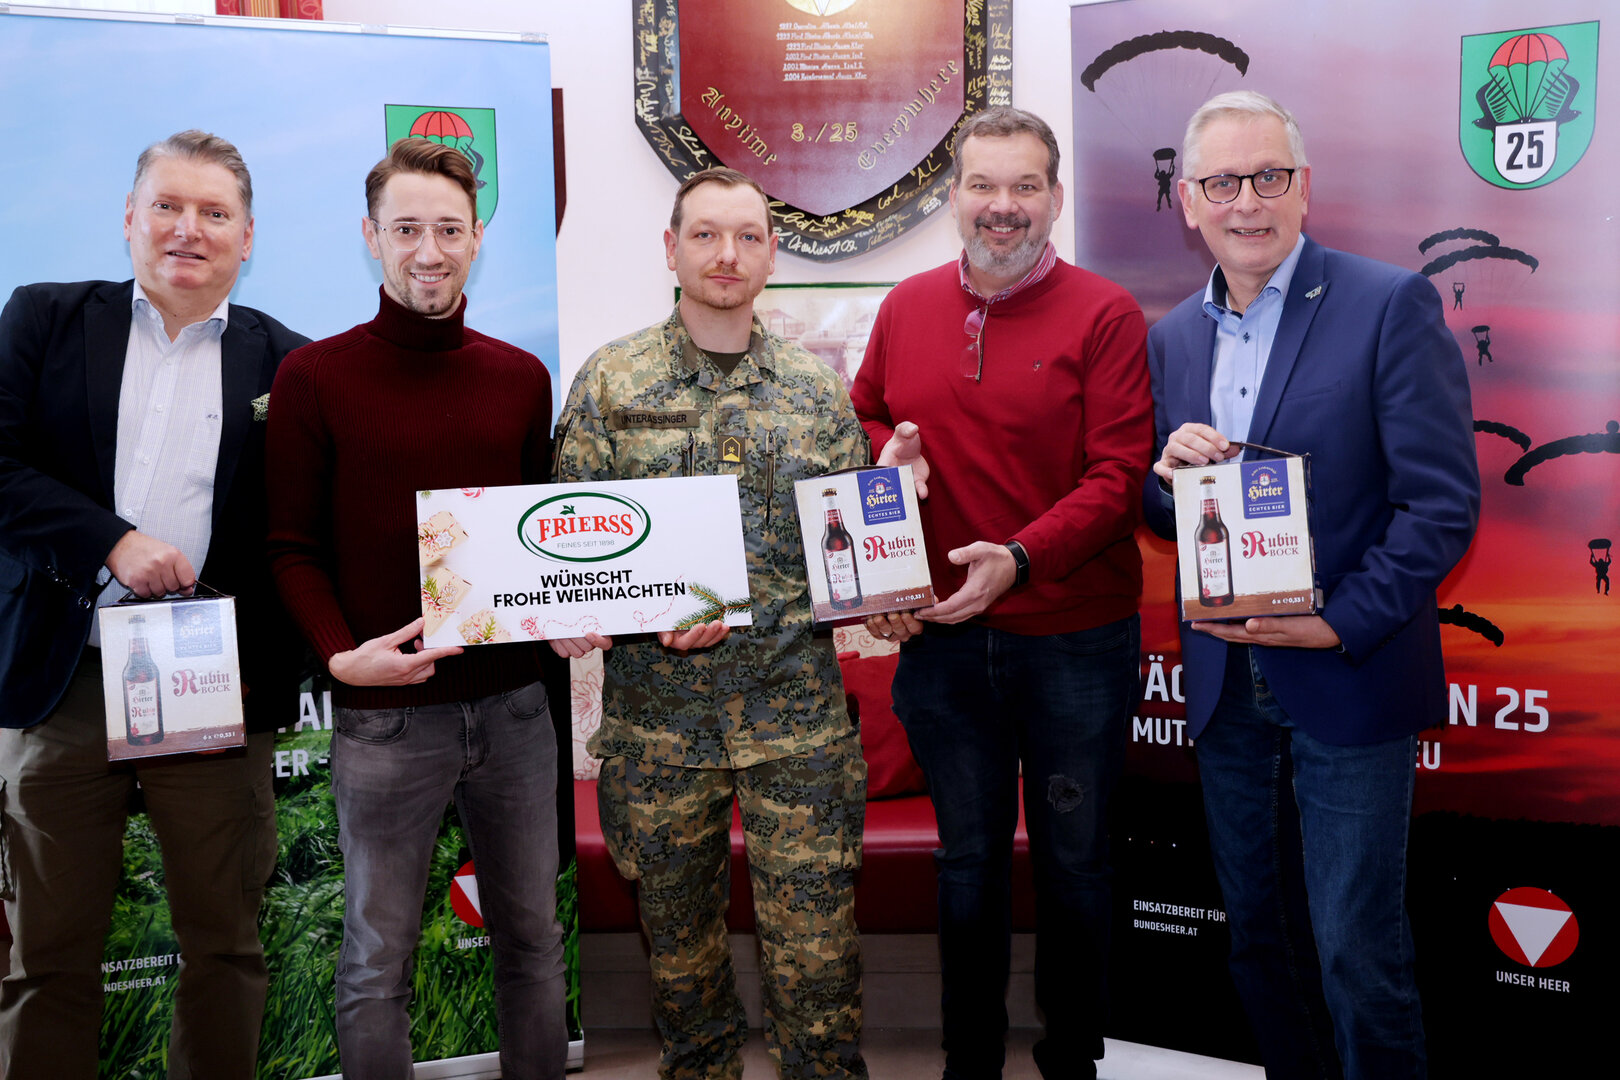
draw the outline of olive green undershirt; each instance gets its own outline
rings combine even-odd
[[[703,350],[704,354],[712,360],[725,376],[729,377],[744,357],[748,354],[748,350],[737,352],[718,352]]]

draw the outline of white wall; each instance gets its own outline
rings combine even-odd
[[[171,13],[201,15],[213,15],[217,9],[214,0],[5,0],[8,4],[20,6],[45,7],[75,10],[94,10],[145,13]]]
[[[551,44],[554,86],[564,89],[568,205],[557,245],[562,373],[565,386],[584,359],[599,345],[663,318],[673,302],[674,275],[665,269],[661,238],[677,183],[642,136],[634,121],[631,69],[631,3],[622,0],[324,0],[326,20],[407,26],[545,32]],[[1072,104],[1069,47],[1069,4],[1060,0],[1014,0],[1014,104],[1039,114],[1054,128],[1064,157],[1062,175],[1069,176]],[[782,254],[773,281],[790,283],[823,281],[890,282],[956,257],[961,246],[947,215],[940,215],[877,251],[831,265]],[[1066,220],[1052,234],[1061,256],[1073,259],[1073,236]],[[485,243],[501,243],[498,221]]]

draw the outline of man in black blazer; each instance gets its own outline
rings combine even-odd
[[[138,972],[177,979],[169,1077],[252,1077],[268,977],[256,928],[258,907],[276,856],[271,760],[273,729],[294,714],[298,673],[297,637],[279,605],[265,555],[264,420],[267,397],[281,357],[307,340],[263,313],[227,301],[252,244],[251,179],[236,147],[215,136],[190,130],[153,145],[140,156],[124,219],[135,280],[19,286],[0,315],[0,803],[4,816],[3,891],[14,942],[0,997],[0,1076],[93,1079],[98,1071],[104,943],[122,864],[122,837],[137,781],[160,846],[181,967]],[[109,764],[94,609],[132,590],[143,597],[190,591],[198,580],[235,597],[249,742],[245,750]]]

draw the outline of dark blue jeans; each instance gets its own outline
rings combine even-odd
[[[1196,746],[1215,866],[1226,906],[1232,941],[1230,968],[1272,1080],[1338,1078],[1349,1080],[1421,1080],[1426,1074],[1426,1052],[1405,901],[1407,842],[1415,772],[1416,735],[1360,747],[1329,745],[1294,727],[1261,678],[1248,648],[1233,647],[1218,707]]]
[[[1046,1078],[1090,1076],[1103,1051],[1104,988],[1111,897],[1106,818],[1108,799],[1122,767],[1129,718],[1138,694],[1139,619],[1135,617],[1067,635],[1024,636],[973,625],[935,626],[903,646],[893,688],[895,708],[929,784],[943,847],[936,852],[947,1074],[966,1080],[1001,1077],[1007,1021],[1005,999],[1010,961],[1010,878],[1021,766],[1037,900],[1036,994],[1047,1021],[1047,1036],[1036,1046],[1036,1058]]]

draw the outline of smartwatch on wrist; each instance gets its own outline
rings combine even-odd
[[[1008,540],[1004,545],[1012,555],[1015,561],[1015,579],[1013,584],[1015,588],[1024,585],[1028,582],[1030,574],[1030,560],[1026,550],[1018,540]]]

